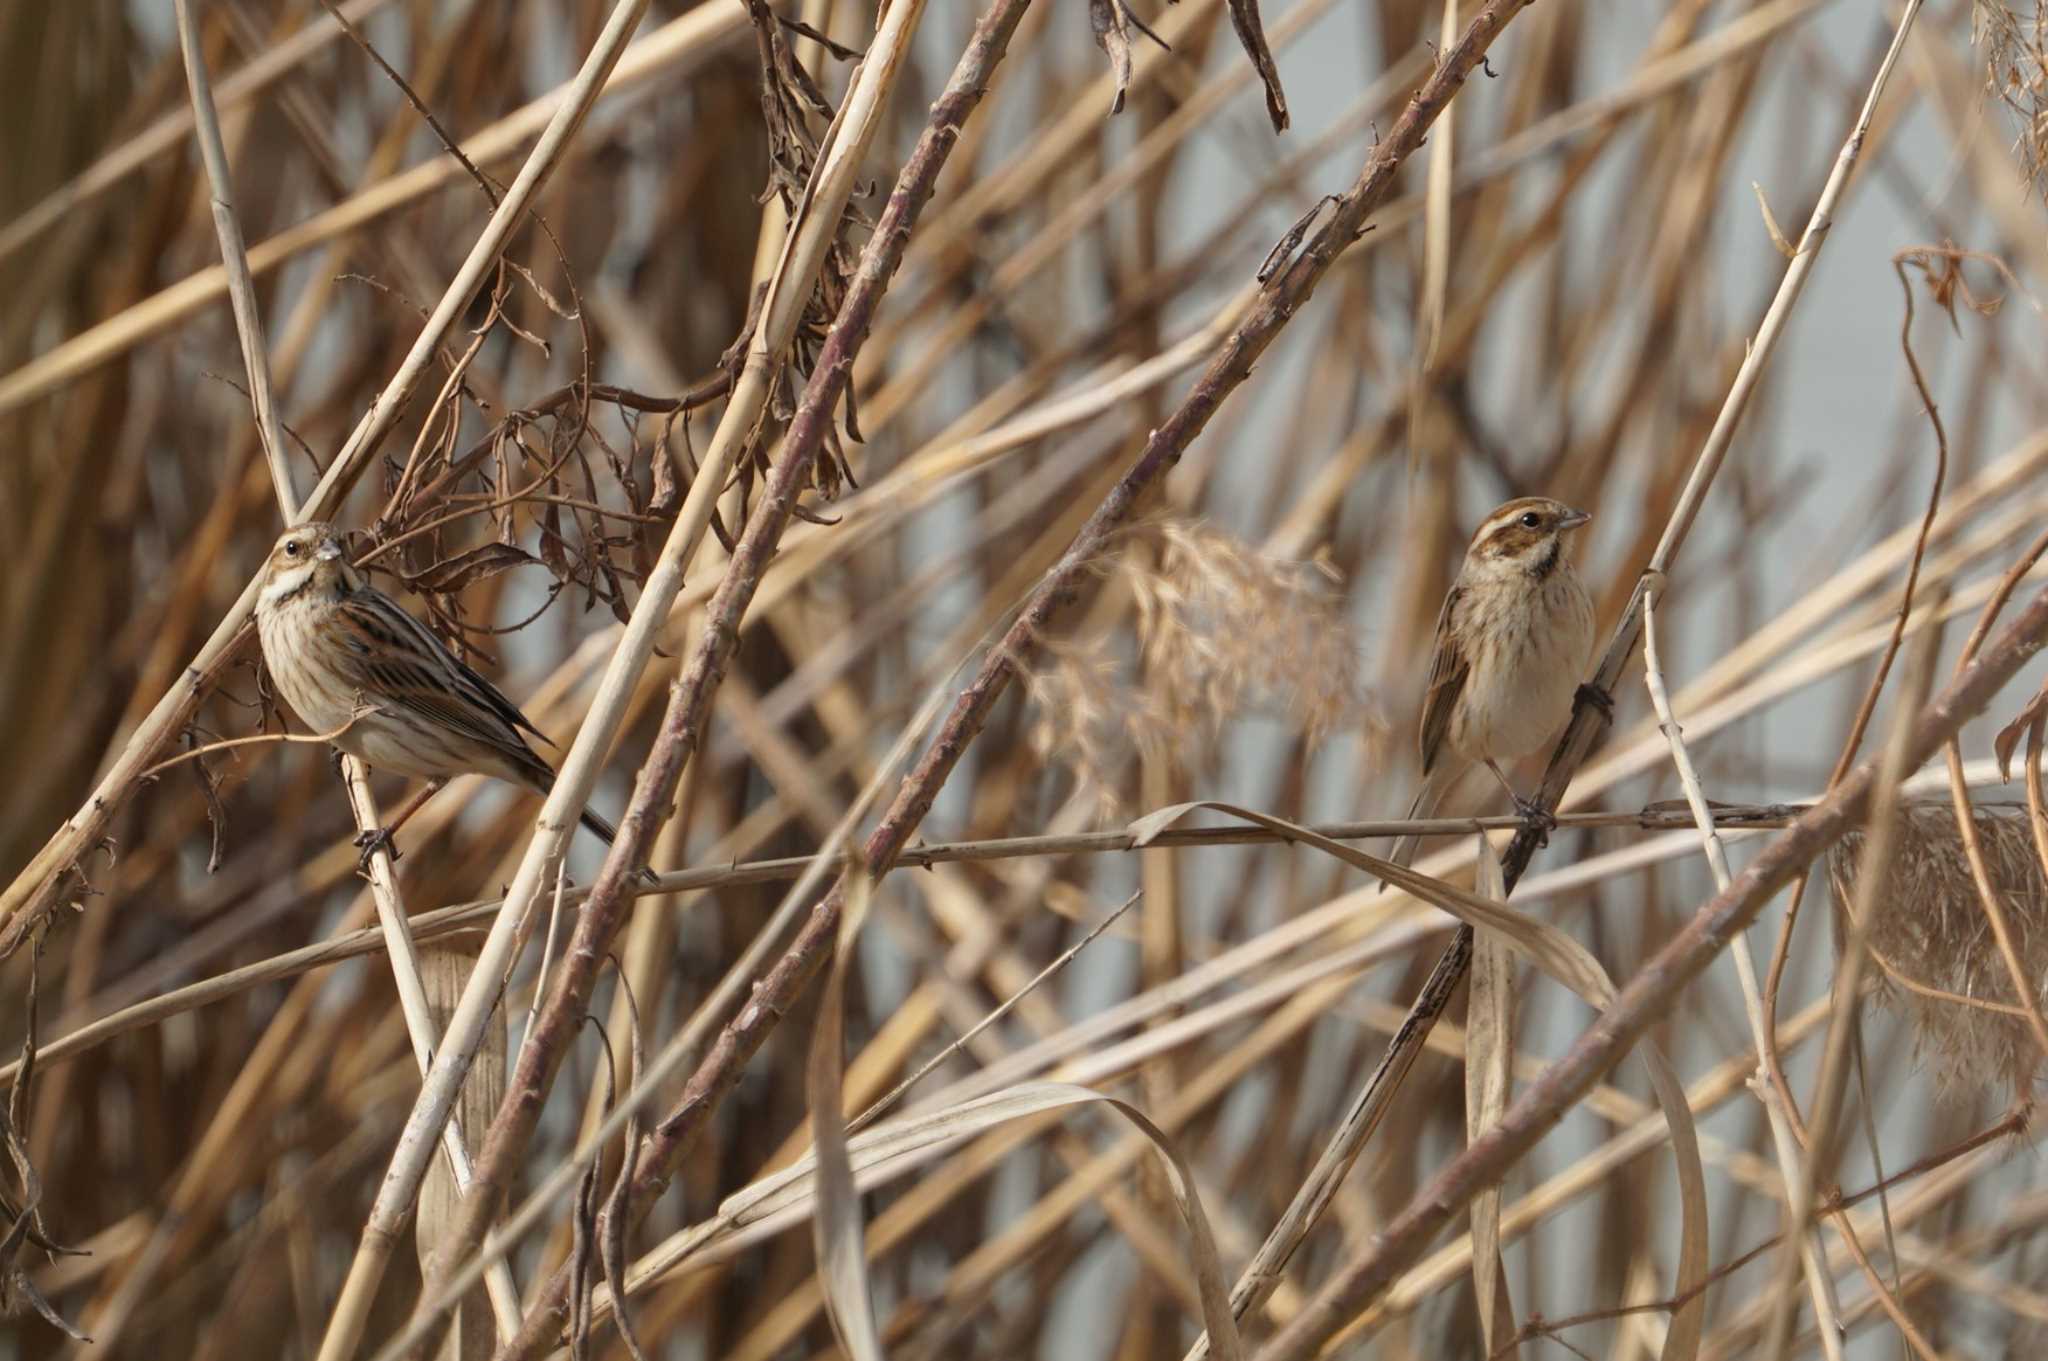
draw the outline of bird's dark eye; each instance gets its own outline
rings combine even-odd
[[[1520,523],[1524,526],[1530,528],[1537,528],[1540,523],[1540,517],[1534,510],[1523,514],[1520,518]]]
[[[289,557],[297,557],[301,551],[301,544],[295,540],[285,542],[284,547],[285,554]]]

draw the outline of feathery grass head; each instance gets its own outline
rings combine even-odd
[[[1356,639],[1329,578],[1314,564],[1271,557],[1210,524],[1176,518],[1151,520],[1121,538],[1126,549],[1103,567],[1111,585],[1127,589],[1135,610],[1136,655],[1118,652],[1110,635],[1046,643],[1040,663],[1025,669],[1025,691],[1035,709],[1029,740],[1040,758],[1067,765],[1084,789],[1094,790],[1104,817],[1116,811],[1122,770],[1132,756],[1170,760],[1187,770],[1206,758],[1227,721],[1257,709],[1280,714],[1310,741],[1355,723],[1375,728],[1378,718],[1362,691]]]
[[[2010,111],[2016,123],[2014,153],[2022,169],[2037,189],[2048,192],[2048,0],[1980,0],[1973,4],[1972,40],[1982,51],[1986,66],[1986,92]]]
[[[2018,1000],[1978,894],[1950,806],[1930,803],[1902,808],[1896,850],[1886,884],[1873,898],[1869,943],[1877,964],[1875,996],[1911,1024],[1919,1052],[1944,1091],[1984,1088],[2003,1080],[2023,1095],[2039,1058],[2025,1019],[2011,1013]],[[1990,877],[2005,907],[2025,974],[2048,999],[2048,894],[2024,808],[1978,807],[1974,815]],[[1860,829],[1844,837],[1828,854],[1828,873],[1837,913],[1845,916],[1853,902],[1866,834]]]

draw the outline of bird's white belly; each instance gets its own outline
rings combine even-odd
[[[1581,594],[1546,603],[1554,607],[1538,612],[1547,625],[1535,628],[1507,625],[1497,632],[1475,662],[1449,736],[1453,747],[1468,760],[1512,761],[1539,749],[1559,731],[1569,717],[1591,642],[1591,613]],[[1571,590],[1563,581],[1558,583],[1560,596]]]
[[[449,770],[474,768],[476,761],[453,758],[445,735],[434,732],[431,725],[409,721],[388,707],[358,708],[377,705],[376,697],[345,688],[333,669],[311,664],[325,644],[307,632],[318,622],[314,609],[289,607],[258,613],[259,633],[276,689],[304,725],[315,734],[335,734],[333,745],[380,771],[430,779]]]
[[[316,644],[304,634],[311,621],[309,611],[295,607],[258,613],[259,634],[272,679],[278,691],[303,723],[315,733],[333,732],[347,723],[355,707],[353,695],[320,683],[316,669],[290,660],[308,656]],[[337,744],[348,748],[345,740]]]
[[[1575,671],[1549,672],[1531,666],[1516,668],[1517,675],[1505,684],[1474,694],[1463,715],[1465,722],[1450,735],[1456,748],[1470,760],[1490,756],[1499,761],[1515,760],[1538,749],[1560,729],[1569,715],[1578,680]]]

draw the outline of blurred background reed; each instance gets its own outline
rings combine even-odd
[[[1887,6],[1805,0],[1611,7],[1547,0],[1516,16],[1384,208],[1091,574],[1092,587],[988,721],[917,834],[924,844],[1089,833],[1184,799],[1221,798],[1306,823],[1398,816],[1415,781],[1412,737],[1436,611],[1471,526],[1502,498],[1541,492],[1594,511],[1581,562],[1613,627],[1731,382],[1900,16]],[[1090,21],[1112,5],[1038,0],[950,160],[854,372],[856,394],[758,596],[652,862],[664,871],[803,856],[819,848],[933,688],[954,690],[1200,371],[1216,324],[1290,225],[1349,182],[1437,59],[1442,3],[1263,0],[1292,126],[1278,134],[1224,2],[1137,0],[1124,111]],[[0,966],[0,1049],[42,1048],[8,1115],[50,1239],[89,1256],[11,1242],[4,1356],[312,1356],[419,1077],[382,953],[233,973],[373,923],[343,792],[319,749],[258,744],[165,769],[127,799],[47,932]],[[1900,346],[1903,323],[1946,428],[1944,489],[1919,576],[1917,626],[1945,610],[1942,667],[2048,507],[2048,223],[2039,194],[2048,19],[2035,0],[1946,2],[1919,14],[1819,264],[1662,603],[1663,662],[1707,793],[1736,805],[1819,794],[1883,648],[1935,475],[1938,442]],[[596,106],[465,324],[338,518],[364,548],[403,535],[381,577],[566,745],[695,471],[805,159],[825,120],[787,70],[763,80],[768,31],[836,103],[851,62],[736,0],[656,1],[617,84]],[[228,610],[280,529],[226,298],[169,0],[10,0],[0,22],[0,880],[20,874]],[[1130,912],[905,1098],[942,1108],[970,1075],[1020,1052],[1145,1109],[1186,1159],[1232,1275],[1289,1202],[1448,937],[1449,919],[1316,852],[1280,844],[1089,851],[1065,844],[885,878],[845,981],[846,1109],[859,1111],[984,1018],[1136,892]],[[300,0],[198,3],[295,474],[310,487],[407,350],[493,205],[364,47],[375,47],[489,177],[508,182],[540,126],[519,112],[570,78],[609,12],[598,0],[351,0],[359,42]],[[1086,1110],[984,1133],[863,1198],[880,1335],[892,1356],[1180,1357],[1202,1326],[1187,1246],[1168,1189],[1113,1117]],[[1918,1059],[1954,1022],[1926,999],[1866,1014],[1867,1067],[1825,1160],[1845,1194],[1916,1169],[1853,1218],[1867,1272],[1839,1226],[1822,1233],[1853,1355],[2027,1356],[2048,1347],[2047,1195],[2026,1147],[1963,1144],[2032,1094],[2031,1037],[2009,1025],[1989,1071]],[[1639,1068],[1622,1067],[1507,1177],[1503,1258],[1523,1356],[1657,1354],[1676,1253],[1677,1199],[1662,1146],[1619,1142],[1649,1107]],[[546,1106],[515,1201],[564,1156],[630,1076],[634,1015],[649,1052],[676,1034],[770,916],[788,878],[747,877],[639,901]],[[1705,1356],[1759,1354],[1782,1197],[1738,991],[1719,967],[1673,999],[1655,1038],[1690,1084],[1711,1194]],[[638,1285],[631,1312],[650,1356],[770,1359],[837,1351],[802,1225],[688,1260]],[[1514,896],[1627,980],[1714,889],[1691,830],[1565,825]],[[1460,998],[1246,1339],[1267,1339],[1465,1143]],[[782,1020],[626,1246],[636,1258],[805,1148],[815,988]],[[472,780],[446,789],[400,835],[403,900],[414,914],[499,894],[524,850],[536,801]],[[721,511],[592,803],[617,814],[801,385],[791,383]],[[1467,1263],[1451,1235],[1337,1346],[1360,1357],[1485,1355]],[[925,13],[833,270],[848,269],[983,6],[952,0]],[[1577,807],[1628,813],[1681,793],[1634,661],[1616,692],[1618,721],[1575,785]],[[1804,911],[1788,940],[1777,1016],[1792,1090],[1813,1087],[1836,949],[1828,910]],[[1512,1029],[1520,1081],[1569,1047],[1592,1013],[1525,969]],[[277,729],[251,650],[201,708],[186,745]],[[774,0],[773,11],[853,49],[871,40],[872,5]],[[519,1284],[542,1283],[576,1247],[566,1201],[511,1257]],[[404,1322],[421,1278],[402,1253],[368,1326],[373,1346]],[[2018,831],[1999,883],[2023,922],[2048,904]],[[1959,894],[1953,935],[1982,938],[1964,862],[1914,862]],[[1962,734],[1978,781],[2020,686]],[[505,997],[515,1051],[542,963],[535,943]],[[837,304],[829,285],[799,340],[799,378]],[[1761,963],[1785,914],[1780,898],[1750,935]],[[75,1344],[25,1302],[33,1294],[94,1342]],[[1828,1355],[1806,1312],[1789,1354]],[[1909,797],[1946,806],[1938,768]],[[1502,812],[1475,781],[1459,811]],[[600,1321],[589,1354],[627,1354]],[[470,346],[459,391],[434,394]]]

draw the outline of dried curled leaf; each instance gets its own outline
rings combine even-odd
[[[444,560],[408,581],[410,587],[420,593],[445,594],[458,593],[478,581],[498,575],[513,568],[535,563],[537,559],[515,546],[494,541]]]
[[[2011,758],[2025,732],[2048,710],[2048,681],[2042,686],[2012,721],[2000,729],[1994,740],[1994,752],[1998,763],[2001,780],[2010,782],[2011,776]]]
[[[1133,71],[1131,50],[1133,30],[1152,40],[1163,50],[1171,50],[1169,45],[1132,12],[1125,0],[1090,0],[1090,17],[1097,44],[1110,59],[1115,86],[1110,112],[1113,116],[1123,111]]]
[[[1286,131],[1290,124],[1290,116],[1274,58],[1265,36],[1257,0],[1229,0],[1229,10],[1234,30],[1262,81],[1269,117],[1276,133]]]

